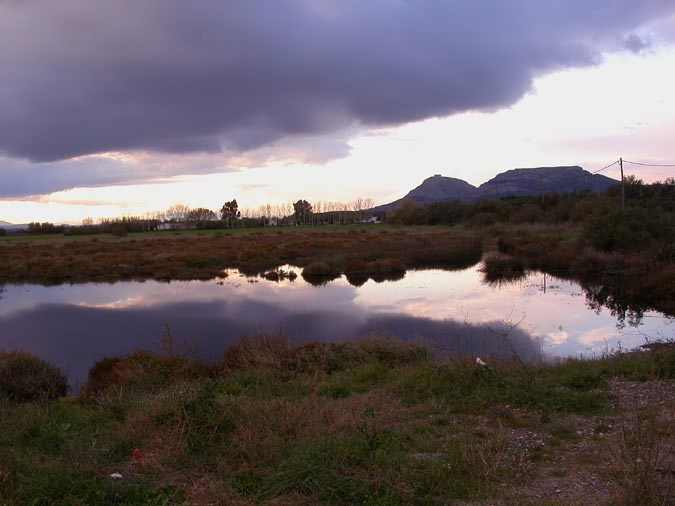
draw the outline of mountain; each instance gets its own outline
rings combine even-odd
[[[421,185],[412,190],[402,198],[390,203],[373,208],[371,212],[378,213],[388,212],[397,208],[405,202],[412,202],[419,205],[426,205],[437,202],[450,201],[470,202],[482,199],[497,198],[512,196],[534,196],[549,193],[568,193],[582,191],[602,192],[617,184],[616,180],[600,175],[595,175],[577,166],[521,168],[506,171],[477,187],[460,179],[435,175],[424,180]]]
[[[27,230],[28,226],[27,224],[15,224],[4,221],[0,221],[0,228],[5,230],[9,232],[15,232],[23,230]]]
[[[619,182],[605,176],[591,173],[578,166],[563,166],[557,167],[522,168],[510,170],[499,174],[479,187],[479,198],[496,198],[510,196],[529,196],[550,193],[569,193],[582,191],[603,192]]]
[[[407,201],[411,201],[419,205],[425,205],[440,201],[455,200],[469,201],[474,199],[477,195],[477,188],[463,180],[439,175],[435,175],[424,180],[422,184],[412,190],[402,198],[390,203],[374,208],[373,212],[387,212],[395,209]]]

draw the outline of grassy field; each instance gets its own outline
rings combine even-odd
[[[406,270],[432,268],[456,269],[469,267],[486,257],[485,276],[486,282],[512,281],[532,269],[579,282],[594,305],[607,307],[621,316],[655,310],[671,315],[675,314],[675,264],[655,248],[625,252],[602,252],[593,248],[580,227],[570,225],[520,224],[497,224],[483,227],[455,226],[411,226],[371,225],[262,228],[221,230],[141,233],[118,238],[111,235],[83,236],[13,236],[0,238],[0,283],[35,283],[50,284],[131,280],[211,279],[222,275],[226,268],[236,268],[250,276],[264,275],[273,280],[284,275],[274,270],[287,264],[303,267],[303,278],[314,284],[321,284],[344,275],[353,285],[360,285],[369,279],[379,281],[402,278]]]
[[[664,505],[673,500],[673,424],[675,417],[675,349],[668,345],[637,353],[619,354],[592,361],[571,360],[558,365],[497,363],[481,366],[469,361],[434,362],[419,346],[390,341],[290,346],[281,338],[250,338],[228,350],[218,366],[208,366],[178,357],[140,354],[102,361],[91,370],[89,381],[80,397],[59,397],[53,386],[58,372],[25,356],[0,356],[0,504],[137,505],[199,504],[254,505],[378,505],[439,504],[572,505],[577,504]]]
[[[238,229],[223,231],[160,232],[130,235],[121,239],[110,236],[32,236],[7,238],[0,241],[0,282],[23,282],[54,283],[92,281],[113,281],[127,279],[207,279],[217,277],[227,268],[237,268],[248,274],[260,274],[289,263],[307,268],[308,277],[320,282],[347,274],[356,279],[372,276],[381,278],[400,276],[409,268],[426,267],[463,267],[477,263],[482,253],[482,240],[477,233],[458,227],[451,229],[444,227],[347,226],[327,227],[292,227],[276,229]]]
[[[135,233],[121,237],[104,233],[88,235],[40,234],[12,234],[0,237],[0,245],[10,245],[14,243],[31,242],[42,242],[57,243],[79,241],[86,241],[94,239],[104,242],[122,242],[131,240],[178,237],[187,238],[234,236],[256,234],[263,232],[270,232],[288,234],[326,233],[348,233],[354,231],[395,231],[416,230],[422,232],[428,232],[437,231],[441,226],[413,226],[386,224],[371,225],[349,224],[350,225],[292,226],[265,228],[258,227],[250,228],[226,228],[220,229],[157,231]]]

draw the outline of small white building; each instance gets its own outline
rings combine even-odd
[[[183,230],[196,229],[197,227],[195,223],[183,222],[170,222],[168,221],[160,223],[157,227],[157,230]]]

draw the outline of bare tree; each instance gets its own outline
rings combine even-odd
[[[177,222],[181,222],[186,221],[190,208],[183,204],[176,204],[167,209],[165,213],[167,220]]]

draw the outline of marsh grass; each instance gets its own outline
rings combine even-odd
[[[467,360],[435,362],[424,349],[414,344],[382,339],[361,342],[292,344],[280,336],[249,337],[227,351],[220,365],[210,368],[184,358],[138,354],[103,361],[91,370],[90,381],[81,397],[23,403],[3,401],[0,422],[0,491],[6,504],[147,504],[210,503],[226,497],[229,504],[345,504],[403,505],[485,500],[500,494],[500,483],[520,484],[527,480],[535,464],[534,457],[508,441],[511,428],[527,422],[522,413],[547,414],[546,431],[562,445],[574,440],[575,432],[566,415],[611,414],[608,380],[617,377],[650,379],[672,377],[673,346],[655,347],[647,351],[612,355],[599,360],[572,360],[557,364],[492,363],[486,368]],[[628,431],[621,451],[651,446],[634,444]],[[474,426],[478,416],[493,421],[490,429]],[[108,479],[110,472],[121,472],[125,478],[119,482]],[[650,430],[638,430],[645,438]]]
[[[468,230],[458,229],[449,234],[448,228],[416,227],[371,227],[367,229],[345,226],[343,227],[289,228],[275,231],[263,230],[233,233],[151,234],[134,234],[132,238],[97,238],[72,240],[68,238],[0,240],[3,261],[0,265],[0,282],[38,282],[48,284],[81,281],[110,281],[134,279],[206,279],[218,277],[225,268],[236,268],[248,275],[282,275],[276,268],[290,263],[305,268],[303,275],[308,280],[322,282],[338,277],[348,271],[353,275],[388,279],[402,276],[406,269],[440,266],[455,268],[476,264],[482,253],[482,242],[478,234]]]
[[[194,231],[174,233],[146,233],[117,238],[109,236],[82,237],[36,236],[0,238],[0,283],[35,282],[45,284],[129,280],[203,280],[217,278],[228,268],[235,268],[247,276],[262,276],[277,282],[285,278],[279,267],[290,264],[303,268],[301,275],[309,283],[323,285],[344,275],[349,283],[359,287],[371,279],[377,282],[401,279],[410,269],[462,269],[477,264],[485,253],[484,274],[486,282],[497,284],[516,280],[529,270],[540,270],[554,276],[579,282],[593,307],[606,306],[622,319],[653,309],[675,315],[675,264],[661,249],[673,247],[667,242],[660,248],[603,251],[597,249],[585,237],[583,227],[573,224],[496,223],[479,227],[463,226],[395,226],[287,227],[283,229],[239,229],[224,231]]]

